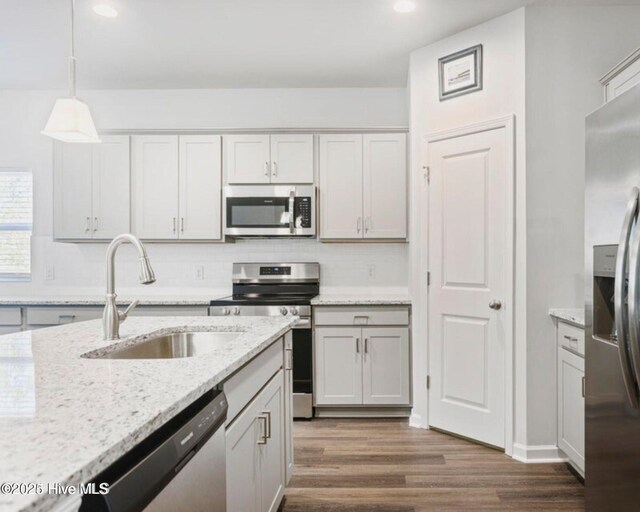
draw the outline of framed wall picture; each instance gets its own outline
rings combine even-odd
[[[439,81],[440,101],[477,91],[482,90],[483,84],[482,76],[483,58],[483,46],[479,44],[439,59]]]

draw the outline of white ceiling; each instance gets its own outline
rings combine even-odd
[[[102,18],[92,12],[96,0],[76,0],[76,36],[79,88],[203,88],[266,87],[393,87],[406,85],[410,51],[526,4],[528,0],[416,0],[419,8],[411,14],[398,14],[392,8],[394,0],[110,0],[121,14],[115,19]],[[66,88],[69,22],[69,0],[0,0],[0,89]]]

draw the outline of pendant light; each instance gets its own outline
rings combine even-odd
[[[75,143],[101,143],[98,135],[87,104],[76,97],[76,66],[74,36],[74,28],[75,0],[70,0],[71,6],[71,52],[69,62],[69,97],[57,99],[45,128],[41,133],[47,136],[64,142]]]

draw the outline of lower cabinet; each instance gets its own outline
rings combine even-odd
[[[318,327],[315,332],[316,392],[316,405],[410,405],[410,374],[409,327],[336,327]]]
[[[585,426],[584,371],[584,358],[562,347],[558,347],[558,446],[568,457],[573,466],[584,476],[585,464]]]

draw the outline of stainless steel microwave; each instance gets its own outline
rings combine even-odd
[[[238,238],[247,237],[314,237],[316,233],[315,205],[316,191],[314,186],[280,186],[260,185],[254,186],[237,185],[225,187],[225,235]]]

